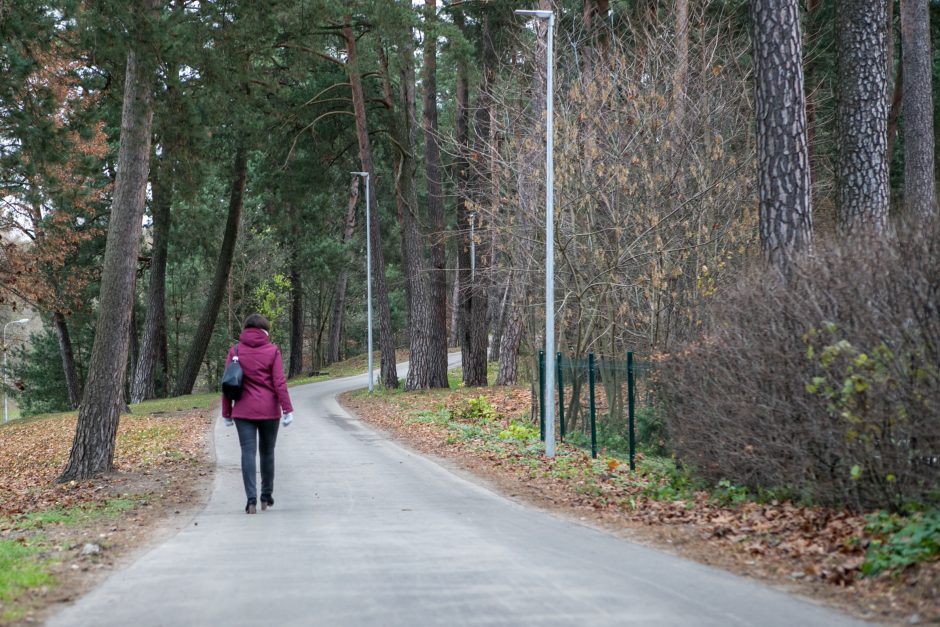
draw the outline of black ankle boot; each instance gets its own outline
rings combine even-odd
[[[256,503],[255,499],[249,499],[246,505],[245,512],[248,514],[256,514]]]

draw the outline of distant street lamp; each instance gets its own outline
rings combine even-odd
[[[29,322],[29,319],[22,319],[8,322],[3,327],[2,335],[3,353],[4,389],[4,423],[8,422],[8,386],[6,385],[7,371],[7,346],[5,338],[7,327],[12,324],[25,324]]]
[[[374,390],[373,377],[373,352],[372,297],[371,262],[371,226],[370,203],[370,172],[355,171],[350,173],[365,178],[366,198],[366,232],[367,254],[366,266],[367,270],[367,324],[368,328],[367,332],[368,342],[368,384],[369,393],[372,394]]]
[[[545,235],[546,249],[545,292],[545,382],[543,403],[545,408],[545,455],[550,458],[555,456],[554,413],[555,360],[554,313],[553,213],[553,48],[554,11],[549,10],[514,10],[515,14],[547,20],[546,43],[546,63],[547,69],[546,92],[546,210],[546,231]]]

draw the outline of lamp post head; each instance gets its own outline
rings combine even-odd
[[[549,19],[553,17],[555,11],[547,10],[523,10],[514,10],[514,13],[518,15],[523,15],[533,17],[540,19]]]
[[[358,171],[352,171],[354,172],[350,172],[350,174],[359,176],[368,177],[369,173],[368,172]]]
[[[25,318],[15,321],[14,320],[14,324],[24,324],[29,322],[29,318]]]

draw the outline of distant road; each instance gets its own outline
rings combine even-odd
[[[215,428],[218,470],[209,503],[186,529],[149,552],[48,622],[53,626],[307,626],[540,625],[801,626],[834,626],[866,624],[744,578],[645,548],[509,500],[401,447],[348,414],[335,401],[338,393],[365,386],[365,375],[291,388],[296,419],[279,437],[274,510],[245,516],[236,433],[218,423]]]

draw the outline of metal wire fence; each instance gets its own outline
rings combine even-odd
[[[626,439],[631,470],[635,469],[636,442],[637,436],[636,422],[638,391],[638,381],[644,381],[651,370],[651,364],[634,360],[634,352],[628,352],[625,359],[597,358],[590,352],[586,358],[570,358],[556,353],[556,374],[557,432],[562,440],[577,444],[589,442],[592,457],[597,458],[599,430],[605,441]],[[545,433],[544,389],[545,385],[545,359],[544,350],[538,354],[540,431],[544,441]]]

